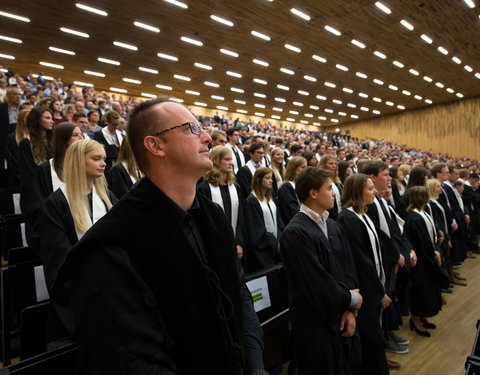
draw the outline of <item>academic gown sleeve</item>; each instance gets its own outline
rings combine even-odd
[[[5,143],[5,158],[7,162],[8,180],[8,186],[11,192],[19,192],[20,186],[20,178],[18,168],[18,160],[17,162],[18,154],[18,146],[16,142],[15,133],[12,133],[7,136]]]
[[[249,168],[245,166],[243,166],[238,171],[236,176],[236,180],[240,187],[241,191],[241,196],[245,199],[248,197],[251,191],[251,185],[252,175]]]
[[[109,188],[119,200],[130,190],[130,188],[134,185],[130,177],[130,176],[125,168],[122,164],[118,164],[113,166],[107,174],[107,180]]]
[[[282,220],[285,225],[293,218],[300,209],[299,203],[295,192],[292,185],[286,181],[278,191],[278,207]]]

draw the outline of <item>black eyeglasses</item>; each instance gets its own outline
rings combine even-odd
[[[204,128],[197,123],[195,122],[188,122],[162,130],[151,135],[156,137],[175,129],[186,126],[189,126],[190,131],[195,135],[200,136],[202,131]]]

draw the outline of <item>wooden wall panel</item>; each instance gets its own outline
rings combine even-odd
[[[354,137],[381,139],[424,150],[431,150],[437,153],[447,153],[452,156],[480,159],[480,96],[451,103],[433,106],[423,109],[408,111],[398,114],[347,124],[340,125],[342,133],[348,129]],[[329,127],[321,130],[335,131],[335,127]]]

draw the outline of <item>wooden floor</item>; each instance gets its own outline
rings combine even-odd
[[[400,363],[402,367],[398,370],[390,370],[391,375],[465,375],[464,363],[467,357],[471,353],[476,334],[476,323],[480,318],[480,256],[477,255],[477,259],[467,259],[463,267],[456,270],[463,276],[467,278],[467,286],[454,286],[452,294],[444,294],[447,301],[438,315],[428,320],[437,325],[437,329],[429,330],[432,337],[426,338],[418,335],[408,328],[408,318],[404,317],[404,324],[397,334],[410,340],[409,353],[403,355],[387,353],[387,358]],[[287,366],[284,366],[281,375],[287,375]]]

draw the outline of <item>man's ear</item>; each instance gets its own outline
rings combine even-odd
[[[148,136],[144,138],[144,146],[147,151],[156,156],[164,156],[165,152],[165,145],[164,143],[160,138],[152,136]]]
[[[309,192],[309,197],[313,199],[316,199],[318,192],[318,191],[314,189],[310,189]]]

